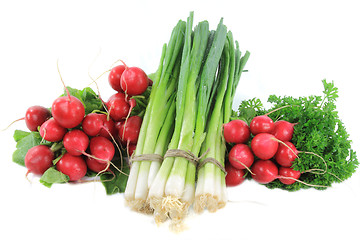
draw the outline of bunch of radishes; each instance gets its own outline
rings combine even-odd
[[[233,120],[224,125],[224,137],[226,142],[233,145],[228,155],[228,161],[225,167],[227,172],[226,179],[227,186],[235,186],[240,184],[245,180],[244,176],[247,170],[254,180],[262,184],[266,184],[278,179],[284,184],[292,184],[299,179],[301,172],[292,169],[292,163],[297,156],[298,152],[295,147],[291,142],[295,124],[282,120],[274,122],[267,114],[254,117],[251,121],[250,126],[244,121],[239,119]]]
[[[133,96],[144,94],[151,81],[142,69],[135,67],[128,67],[125,65],[120,65],[111,69],[108,79],[111,87],[117,91],[105,102],[100,99],[103,103],[103,108],[92,112],[86,115],[84,103],[77,98],[71,95],[65,86],[67,94],[58,98],[54,101],[50,110],[41,106],[33,106],[28,109],[24,118],[27,126],[30,131],[38,131],[43,139],[51,143],[56,143],[57,147],[53,147],[55,144],[43,144],[37,145],[29,149],[25,156],[25,165],[30,173],[41,175],[50,167],[54,167],[60,172],[68,176],[70,181],[75,181],[79,180],[85,176],[88,170],[98,173],[109,171],[109,167],[117,149],[121,152],[120,145],[127,149],[127,154],[131,155],[135,148],[140,129],[142,118],[136,115],[130,116],[131,110],[137,104]]]

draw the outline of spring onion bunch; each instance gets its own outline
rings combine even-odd
[[[249,55],[248,51],[242,58],[237,42],[235,46],[232,34],[223,23],[223,18],[218,24],[216,30],[210,30],[208,21],[201,21],[194,28],[192,11],[186,22],[180,21],[175,27],[169,42],[164,48],[145,115],[135,153],[135,160],[139,156],[151,156],[155,154],[163,156],[162,162],[142,158],[138,161],[133,161],[127,187],[125,193],[125,197],[130,206],[137,210],[148,212],[154,212],[156,222],[161,222],[170,217],[175,223],[180,222],[186,215],[190,206],[195,202],[195,210],[200,211],[207,207],[210,211],[214,210],[214,200],[218,206],[222,206],[226,203],[225,176],[223,170],[225,151],[225,145],[222,139],[222,125],[229,121],[232,110],[232,103],[240,76]]]
[[[125,198],[128,205],[135,210],[143,212],[151,212],[147,199],[148,195],[148,190],[161,164],[161,158],[166,150],[173,132],[175,111],[175,97],[180,66],[179,59],[183,45],[183,32],[185,28],[185,22],[180,20],[173,30],[169,41],[168,45],[164,45],[158,69],[155,75],[154,82],[140,131],[137,145],[134,156],[142,156],[139,161],[131,161],[135,159],[130,159],[131,163],[131,168],[125,192]]]
[[[220,70],[216,80],[217,88],[216,98],[213,102],[213,108],[206,129],[207,134],[200,154],[204,154],[204,158],[200,159],[200,166],[198,174],[198,178],[195,196],[196,196],[194,207],[196,212],[202,212],[205,208],[213,212],[225,206],[227,200],[224,164],[226,147],[222,132],[222,125],[230,121],[232,108],[232,104],[240,77],[244,67],[251,53],[247,52],[241,58],[241,54],[237,41],[235,49],[232,33],[228,31],[220,65]],[[212,161],[205,161],[210,159]]]
[[[226,88],[229,77],[230,60],[229,59],[230,51],[228,35],[232,36],[221,19],[215,31],[209,31],[209,25],[207,21],[200,22],[192,31],[193,19],[192,13],[187,22],[176,100],[176,107],[175,130],[169,145],[169,151],[174,149],[183,151],[178,155],[166,157],[149,191],[150,205],[155,211],[155,219],[160,222],[169,217],[175,222],[181,221],[186,214],[189,207],[195,200],[195,184],[197,169],[197,164],[202,155],[209,156],[217,151],[217,157],[222,164],[225,153],[225,147],[219,147],[222,134],[221,129],[224,119],[220,113],[225,112],[222,102],[227,88],[227,95],[226,105],[231,108],[226,110],[227,116],[230,117],[232,100],[238,80],[231,76],[233,86]],[[235,52],[232,47],[233,54],[232,73],[239,72],[240,51],[237,50],[238,63],[235,70]],[[219,141],[218,145],[202,145],[207,135],[212,139]],[[217,120],[218,126],[207,127],[210,115]],[[207,163],[206,168],[210,165],[214,168],[215,164]],[[185,157],[187,152],[191,157]],[[215,125],[215,119],[211,123]]]

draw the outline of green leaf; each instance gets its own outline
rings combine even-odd
[[[84,102],[85,108],[85,113],[88,114],[95,110],[102,110],[103,108],[102,102],[101,100],[95,92],[89,87],[85,88],[81,91],[82,95],[82,101]]]
[[[240,105],[239,107],[239,111],[240,111],[245,108],[252,108],[257,111],[259,111],[263,109],[263,105],[260,99],[256,98],[254,98],[247,100],[243,100]]]
[[[239,113],[239,118],[243,120],[244,120],[249,126],[251,121],[256,115],[256,110],[254,108],[248,107],[250,108],[245,108],[240,112]]]
[[[62,173],[55,169],[55,167],[50,167],[52,168],[47,169],[42,176],[41,175],[40,182],[45,186],[50,188],[54,183],[65,183],[69,181],[69,176],[66,175]]]
[[[29,135],[31,133],[29,132],[28,132],[20,130],[15,130],[14,133],[13,137],[16,142],[20,141],[21,139]]]
[[[15,130],[14,134],[14,138],[17,143],[16,146],[17,149],[14,152],[12,156],[12,161],[22,166],[25,166],[25,161],[24,163],[25,156],[29,149],[41,143],[45,145],[51,145],[51,143],[46,141],[42,142],[42,138],[38,132],[26,132],[18,130]]]
[[[130,172],[130,168],[127,166],[122,168],[122,170],[125,174],[122,173],[115,169],[113,169],[113,173],[109,172],[107,172],[101,175],[100,178],[102,181],[103,186],[105,187],[106,193],[107,195],[111,195],[117,193],[121,193],[125,191],[126,186],[129,172]]]
[[[141,116],[144,114],[144,113],[148,104],[152,87],[148,87],[144,93],[140,95],[130,97],[133,99],[135,99],[136,103],[135,107],[133,108],[131,112],[131,116],[136,116],[134,115]]]
[[[238,113],[237,118],[243,120],[249,124],[250,124],[251,120],[262,111],[263,111],[263,105],[260,99],[254,98],[253,99],[245,100],[242,101],[238,108]]]
[[[80,90],[67,86],[67,88],[70,94],[71,95],[77,98],[84,104],[85,110],[85,114],[89,114],[95,110],[103,110],[103,107],[102,102],[98,95],[89,87],[83,88],[85,89]],[[63,94],[60,96],[66,96],[67,94],[66,89]]]
[[[338,98],[338,89],[339,88],[335,87],[333,80],[332,82],[326,82],[326,79],[322,80],[322,81],[324,88],[323,94],[324,93],[325,95],[324,100],[324,102],[326,98],[329,102],[334,101]]]

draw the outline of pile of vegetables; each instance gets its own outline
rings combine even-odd
[[[154,83],[135,152],[131,159],[132,164],[125,192],[125,198],[129,206],[136,211],[145,212],[153,212],[156,222],[162,222],[169,218],[175,223],[180,222],[186,215],[190,206],[194,204],[195,212],[201,212],[206,208],[212,211],[224,207],[227,202],[224,165],[226,146],[222,138],[222,125],[230,120],[233,99],[242,72],[249,55],[248,51],[242,56],[237,42],[233,40],[232,33],[226,28],[221,18],[216,30],[210,30],[208,21],[201,21],[193,28],[193,13],[191,13],[186,22],[180,20],[173,30],[168,44],[164,45],[159,67],[154,78]]]
[[[27,168],[29,173],[40,176],[40,182],[49,188],[55,183],[80,182],[92,181],[96,179],[85,179],[99,176],[106,190],[107,194],[111,194],[124,191],[129,170],[127,163],[122,158],[131,155],[135,148],[141,125],[143,116],[152,82],[142,69],[135,67],[129,67],[124,64],[112,68],[109,72],[109,84],[116,92],[106,102],[89,87],[79,90],[64,86],[64,94],[54,100],[50,109],[39,105],[29,107],[26,112],[25,117],[18,120],[24,120],[30,132],[15,130],[14,138],[17,143],[15,152],[13,154],[13,161]]]
[[[294,97],[270,96],[268,101],[274,106],[266,110],[258,98],[242,101],[239,107],[233,107],[233,101],[239,81],[250,53],[240,51],[238,43],[221,19],[215,30],[210,30],[208,21],[202,21],[195,25],[192,11],[186,21],[180,20],[173,29],[168,43],[163,46],[158,68],[150,77],[140,68],[128,66],[124,63],[111,69],[109,73],[109,84],[117,92],[105,102],[90,88],[79,90],[64,86],[65,92],[53,102],[51,108],[35,106],[29,108],[24,119],[30,132],[15,130],[14,138],[17,143],[13,161],[27,168],[29,173],[40,175],[40,182],[49,187],[55,183],[84,182],[86,177],[100,177],[108,195],[124,191],[125,203],[135,211],[152,214],[158,224],[169,219],[176,225],[182,222],[191,207],[198,213],[206,210],[214,212],[225,206],[227,201],[226,186],[237,186],[246,179],[253,180],[270,188],[279,188],[291,191],[307,188],[325,189],[335,182],[344,181],[354,173],[358,165],[356,153],[352,149],[348,134],[336,111],[337,87],[323,80],[324,96]]]
[[[327,82],[324,78],[322,82],[324,87],[323,96],[312,96],[295,98],[290,96],[279,96],[271,95],[268,100],[273,106],[266,110],[260,100],[256,98],[241,102],[237,112],[233,112],[234,120],[224,126],[224,136],[228,138],[229,155],[228,178],[229,185],[238,185],[243,182],[244,177],[252,178],[270,188],[279,188],[291,191],[313,187],[320,190],[329,187],[336,182],[341,182],[349,178],[355,171],[359,164],[356,153],[351,147],[351,141],[345,127],[336,110],[336,101],[338,97],[338,91],[333,82]],[[238,139],[231,138],[236,131]],[[238,136],[244,136],[243,141]]]

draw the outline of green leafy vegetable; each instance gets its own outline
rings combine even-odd
[[[257,115],[257,111],[259,111],[263,110],[263,105],[260,99],[254,98],[247,100],[243,100],[240,105],[238,109],[238,117],[236,118],[239,118],[250,124],[251,120]]]
[[[41,175],[40,182],[45,186],[50,188],[54,183],[65,183],[69,181],[69,177],[66,175],[56,170],[55,166],[46,170],[42,176]]]
[[[121,193],[125,191],[126,186],[129,172],[130,172],[130,168],[127,166],[122,168],[122,173],[116,170],[112,170],[115,175],[115,177],[112,173],[108,172],[107,172],[101,175],[100,178],[104,187],[105,187],[106,193],[107,195],[111,195],[117,193]]]
[[[100,111],[104,109],[103,108],[102,102],[98,95],[89,87],[83,88],[85,89],[80,90],[67,86],[67,88],[70,94],[71,95],[79,99],[84,105],[85,109],[85,113],[86,115],[96,110]],[[62,96],[66,96],[67,94],[65,90]]]
[[[25,160],[24,162],[25,156],[26,154],[29,149],[37,145],[42,144],[50,146],[51,144],[52,143],[46,141],[42,141],[42,138],[38,132],[27,132],[20,130],[15,130],[13,137],[16,142],[17,142],[16,147],[16,149],[13,154],[12,158],[13,162],[14,162],[22,166],[25,166]]]
[[[13,154],[12,158],[14,162],[22,166],[25,166],[25,156],[29,149],[40,144],[50,146],[55,155],[55,159],[52,161],[54,166],[45,171],[40,179],[40,183],[50,188],[55,183],[65,183],[69,181],[69,177],[55,169],[55,165],[61,158],[66,151],[62,143],[62,141],[53,143],[43,140],[39,133],[40,132],[28,132],[20,130],[15,130],[13,137],[16,142],[16,149]],[[81,90],[69,87],[66,88],[69,90],[70,95],[74,96],[81,100],[85,107],[85,113],[88,114],[94,111],[104,111],[103,105],[101,100],[97,94],[92,89],[88,87]],[[119,192],[124,192],[128,176],[129,168],[125,166],[122,171],[126,174],[121,173],[114,168],[112,169],[115,175],[115,176],[109,173],[103,173],[100,177],[106,190],[107,194],[113,194]],[[142,96],[138,96],[136,100],[137,104],[136,113],[140,113],[146,108],[147,102],[147,98],[150,93],[150,88]],[[97,175],[89,170],[87,176],[93,177]],[[115,156],[118,158],[120,154],[118,151]],[[116,167],[120,168],[120,164],[118,162]],[[66,92],[62,95],[65,96]]]
[[[15,130],[13,137],[16,143],[17,142],[18,142],[23,138],[29,135],[31,133],[29,132],[28,132],[20,130]]]
[[[294,162],[292,167],[302,173],[300,180],[313,185],[331,186],[335,182],[341,182],[350,177],[355,171],[359,164],[356,153],[351,147],[351,141],[348,133],[336,110],[336,101],[338,97],[338,90],[334,85],[334,83],[323,80],[324,89],[323,96],[312,96],[295,98],[290,96],[283,97],[272,95],[268,98],[268,102],[273,103],[273,108],[266,110],[261,107],[258,101],[251,100],[242,102],[236,117],[246,117],[246,113],[245,109],[252,109],[257,115],[261,115],[284,106],[287,106],[269,115],[274,121],[282,119],[294,123],[298,123],[294,127],[294,132],[292,140],[293,143],[299,151],[316,153],[321,156],[324,160],[312,154],[299,153],[299,157]],[[298,182],[291,185],[284,185],[278,180],[265,185],[270,188],[280,188],[292,191],[298,190],[302,188],[308,188],[310,187]],[[311,171],[315,169],[321,169],[316,171]],[[319,187],[317,189],[327,189]]]
[[[135,115],[143,117],[145,112],[146,107],[148,104],[151,91],[152,87],[148,87],[146,91],[143,94],[139,95],[130,97],[134,99],[135,99],[136,103],[135,107],[133,108],[131,112],[131,116],[135,116]]]
[[[100,179],[106,191],[106,195],[110,195],[118,193],[123,193],[125,190],[129,173],[130,172],[130,168],[127,164],[123,164],[123,167],[121,167],[121,163],[120,158],[118,154],[118,152],[116,152],[115,156],[111,162],[110,169],[112,171],[107,171],[100,174]],[[99,174],[90,170],[89,169],[86,175],[87,177],[94,178],[99,177]]]

